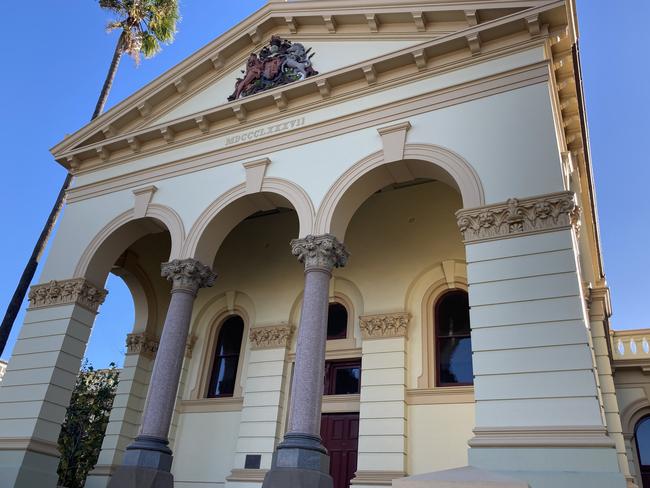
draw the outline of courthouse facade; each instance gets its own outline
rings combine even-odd
[[[642,486],[648,437],[650,349],[644,331],[609,334],[609,294],[603,270],[579,62],[577,21],[574,0],[272,0],[253,15],[53,148],[54,158],[76,176],[39,285],[32,286],[29,308],[0,390],[0,485],[10,487],[56,487],[59,431],[109,273],[122,277],[132,293],[136,317],[99,461],[86,487],[147,486],[194,488],[501,486],[543,488],[615,488]]]

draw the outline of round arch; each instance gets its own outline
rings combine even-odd
[[[136,218],[133,209],[126,211],[115,218],[96,234],[82,254],[75,268],[74,277],[83,277],[100,286],[103,284],[112,266],[123,251],[139,239],[149,234],[167,231],[171,239],[171,248],[169,260],[179,257],[185,237],[185,232],[182,220],[178,214],[170,208],[159,204],[152,204],[148,207],[146,217]]]
[[[385,163],[383,151],[378,151],[357,162],[342,175],[332,186],[324,197],[316,218],[315,233],[320,234],[330,233],[343,240],[349,222],[360,205],[373,193],[394,181],[388,171],[376,171],[382,166],[394,163]],[[405,144],[403,161],[425,162],[421,173],[415,176],[439,180],[458,190],[462,198],[463,206],[467,208],[482,206],[485,202],[483,186],[477,173],[468,162],[456,153],[443,147],[429,144]],[[348,191],[354,186],[356,191]]]
[[[226,237],[237,224],[257,210],[254,199],[265,193],[274,195],[281,201],[290,205],[297,213],[299,222],[299,237],[304,237],[312,232],[314,217],[314,208],[310,198],[302,188],[291,182],[280,178],[265,178],[262,185],[260,192],[252,194],[247,193],[245,184],[241,184],[230,189],[214,201],[199,217],[190,230],[182,252],[183,257],[195,258],[208,266],[212,264],[219,248]],[[248,196],[252,198],[243,198]]]

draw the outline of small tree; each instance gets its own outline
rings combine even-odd
[[[68,488],[83,488],[87,475],[97,462],[117,387],[119,371],[112,362],[109,369],[96,370],[85,360],[79,373],[58,441],[58,445],[61,456],[57,472],[59,476],[58,485]]]

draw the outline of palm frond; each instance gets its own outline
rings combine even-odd
[[[148,58],[160,52],[162,43],[169,44],[174,40],[177,22],[180,20],[178,0],[98,0],[100,7],[112,11],[119,18],[108,23],[107,28],[109,32],[114,30],[121,29],[124,35],[124,40],[122,44],[122,51],[132,57],[138,65],[141,54]]]

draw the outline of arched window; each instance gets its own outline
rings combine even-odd
[[[640,471],[643,488],[650,488],[650,416],[640,419],[635,428],[635,435]]]
[[[327,340],[338,339],[344,339],[347,337],[348,317],[348,312],[346,308],[343,304],[336,302],[329,303],[328,313],[327,334]]]
[[[243,319],[239,315],[234,315],[227,318],[220,327],[215,349],[207,395],[209,398],[226,397],[232,397],[235,389],[236,378],[244,327]]]
[[[468,294],[462,290],[454,290],[446,293],[437,300],[435,311],[436,341],[436,366],[437,372],[436,376],[437,386],[448,386],[469,385],[473,384],[472,355],[470,329]]]

